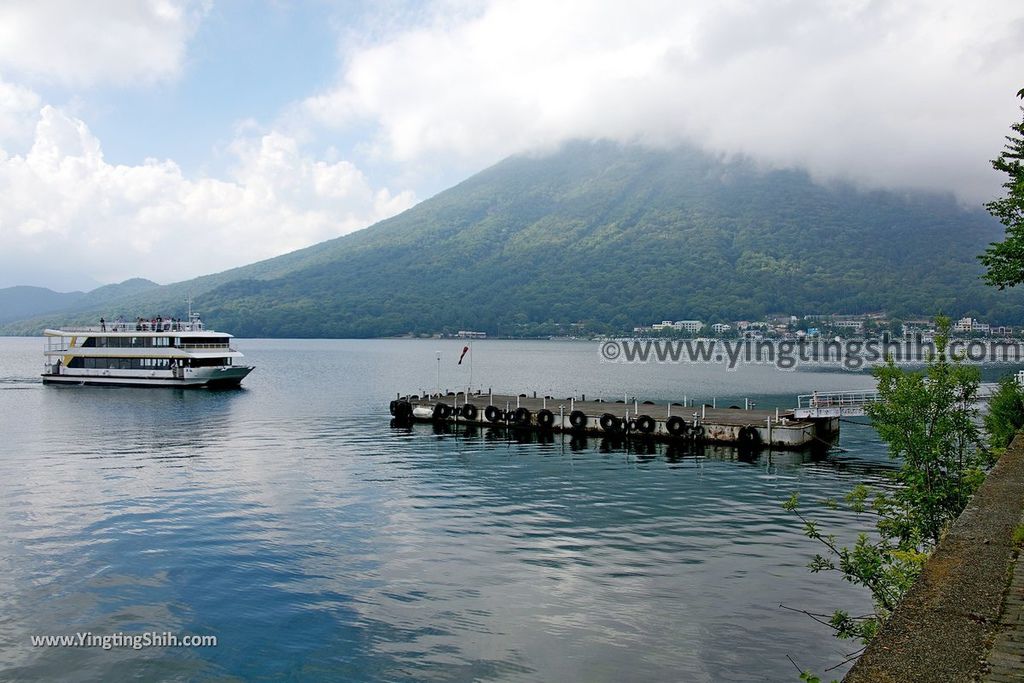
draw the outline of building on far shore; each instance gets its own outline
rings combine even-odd
[[[991,329],[989,324],[980,322],[974,318],[968,317],[964,317],[957,321],[953,326],[953,331],[959,333],[973,333],[990,334]]]
[[[861,320],[832,320],[832,326],[836,328],[847,329],[857,333],[862,332],[864,327],[864,322]]]
[[[704,326],[703,321],[693,320],[689,320],[675,321],[665,320],[660,323],[653,324],[650,328],[656,331],[671,330],[675,330],[693,333],[700,331]]]
[[[485,332],[461,330],[457,332],[457,337],[461,339],[484,339],[488,336]]]

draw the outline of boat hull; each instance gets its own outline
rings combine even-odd
[[[204,388],[237,388],[243,379],[254,369],[250,366],[233,366],[221,368],[212,368],[202,373],[196,373],[182,378],[174,377],[148,377],[107,374],[70,374],[66,372],[59,374],[42,374],[43,384],[148,387]]]

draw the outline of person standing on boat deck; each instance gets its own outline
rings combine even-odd
[[[100,319],[100,323],[101,331],[106,331],[105,319],[102,316]]]

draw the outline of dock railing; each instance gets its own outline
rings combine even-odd
[[[877,390],[863,390],[861,391],[817,392],[810,394],[805,394],[797,396],[797,406],[794,412],[796,417],[803,418],[854,416],[864,415],[866,405],[878,401],[880,397]]]
[[[866,415],[866,406],[881,399],[878,390],[856,390],[854,391],[824,392],[814,392],[810,394],[802,394],[797,397],[797,406],[794,411],[795,416],[799,418],[815,418],[857,416]],[[999,383],[979,383],[977,401],[986,401],[992,397],[999,388]]]

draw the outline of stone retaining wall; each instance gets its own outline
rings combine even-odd
[[[1011,537],[1024,512],[1024,436],[1018,435],[926,564],[920,577],[880,632],[844,679],[848,683],[973,681],[983,678],[987,672],[986,655],[1000,626],[999,621],[1004,595],[1008,586],[1016,553]]]

